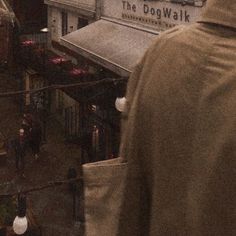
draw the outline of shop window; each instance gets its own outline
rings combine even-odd
[[[65,12],[61,12],[61,21],[62,25],[61,26],[62,32],[62,36],[66,35],[68,30],[68,14]]]
[[[79,16],[78,21],[77,29],[78,29],[82,28],[88,25],[88,20],[84,18],[80,18]]]

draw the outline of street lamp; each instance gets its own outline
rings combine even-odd
[[[39,31],[46,33],[50,32],[48,31],[50,30],[46,27],[47,28],[43,28]]]
[[[20,194],[18,194],[18,214],[14,220],[13,223],[13,228],[14,232],[18,235],[21,235],[25,233],[27,229],[28,226],[28,222],[26,216],[26,197]]]
[[[16,218],[14,220],[13,224],[13,228],[14,232],[18,235],[22,235],[23,234],[26,232],[28,226],[28,222],[26,216],[22,217],[16,216]]]

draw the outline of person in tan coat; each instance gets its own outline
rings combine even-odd
[[[118,236],[236,236],[236,230],[236,0],[208,0],[206,8],[199,21],[189,26],[179,26],[160,34],[153,45],[149,48],[141,61],[136,67],[129,80],[126,94],[127,104],[126,110],[123,114],[124,125],[122,135],[120,154],[128,163],[128,167],[122,208],[119,223]]]

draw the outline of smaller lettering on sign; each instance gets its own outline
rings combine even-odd
[[[123,13],[122,16],[123,19],[140,23],[150,25],[148,26],[152,26],[156,28],[157,26],[160,29],[172,28],[173,27],[177,25],[172,23],[170,23],[163,21],[159,21],[149,17],[141,17],[141,16],[139,17],[133,14],[129,14]]]

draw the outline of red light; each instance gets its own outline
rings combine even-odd
[[[87,73],[88,72],[82,69],[77,68],[73,68],[70,72],[71,75],[83,75]]]
[[[34,42],[36,41],[30,40],[26,40],[21,43],[23,46],[30,46],[36,43]]]
[[[51,58],[50,61],[54,64],[61,64],[63,62],[67,61],[65,58],[61,57],[53,57],[55,58]]]

